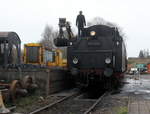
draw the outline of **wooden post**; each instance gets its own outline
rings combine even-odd
[[[46,80],[47,78],[46,83],[46,96],[48,96],[50,92],[50,77],[51,73],[50,75],[50,70],[45,71],[47,72],[47,76]]]

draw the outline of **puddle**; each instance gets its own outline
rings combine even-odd
[[[150,75],[147,75],[145,80],[145,76],[144,79],[142,74],[139,79],[140,80],[136,80],[134,77],[130,78],[126,78],[123,82],[124,86],[119,90],[121,90],[120,93],[134,93],[136,95],[143,95],[148,94],[149,96],[150,93]],[[150,99],[149,97],[147,98]]]
[[[143,98],[147,100],[150,100],[150,96],[144,96]]]

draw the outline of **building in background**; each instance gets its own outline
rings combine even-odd
[[[137,68],[142,72],[146,72],[150,73],[150,58],[137,58],[131,57],[129,58],[128,59],[128,73],[131,69],[132,68]]]

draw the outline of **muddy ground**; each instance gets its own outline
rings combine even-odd
[[[126,75],[125,79],[123,81],[123,85],[119,89],[112,92],[112,94],[106,97],[100,102],[92,113],[93,114],[128,114],[128,105],[129,97],[131,96],[133,97],[137,95],[142,95],[140,96],[150,100],[150,75],[146,75],[148,74],[144,75]],[[21,98],[21,100],[18,100],[16,105],[17,107],[15,111],[15,112],[26,113],[41,106],[45,106],[44,105],[54,101],[60,98],[58,97],[47,97],[47,98],[40,96],[35,95],[25,98]],[[77,112],[75,113],[77,114]],[[61,110],[60,111],[61,113]]]
[[[135,109],[130,109],[129,111],[129,102],[136,102],[133,100],[137,100],[137,98],[143,100],[143,99],[150,100],[150,76],[149,74],[141,75],[137,74],[135,75],[126,75],[125,79],[123,81],[123,85],[118,90],[114,91],[114,93],[109,96],[105,98],[104,99],[96,108],[92,113],[93,114],[132,114],[132,112],[131,111]],[[134,112],[133,114],[135,114]]]

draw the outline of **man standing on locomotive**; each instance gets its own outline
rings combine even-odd
[[[86,23],[84,15],[82,15],[82,11],[80,11],[79,14],[76,19],[76,25],[78,28],[78,36],[81,36],[81,34],[83,31],[84,26],[86,26]]]

